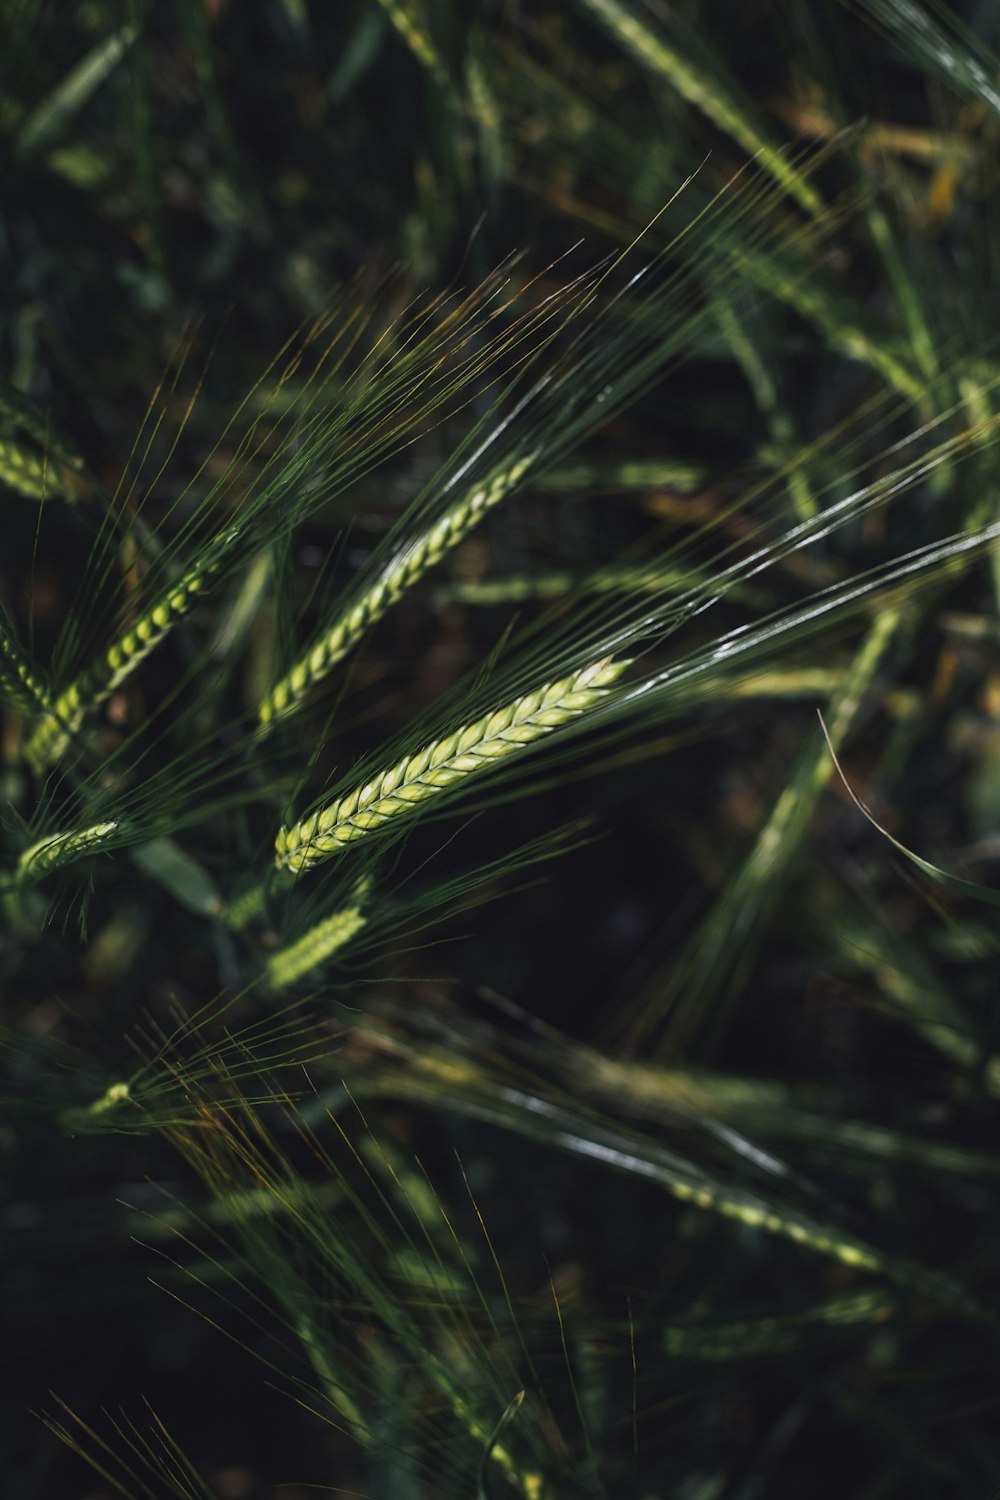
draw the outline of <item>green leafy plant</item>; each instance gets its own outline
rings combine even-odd
[[[937,5],[698,7],[689,15],[608,0],[531,8],[390,3],[136,4],[10,8],[0,87],[10,225],[0,246],[0,489],[10,528],[0,565],[3,764],[0,1106],[10,1260],[8,1346],[23,1377],[2,1465],[18,1495],[297,1496],[309,1486],[382,1498],[985,1494],[1000,1461],[992,1420],[997,1084],[989,872],[997,810],[997,365],[990,337],[996,39]]]

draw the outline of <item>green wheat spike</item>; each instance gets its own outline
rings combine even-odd
[[[0,482],[29,499],[42,500],[59,496],[63,493],[63,487],[56,467],[9,438],[0,439]]]
[[[630,565],[600,569],[587,575],[563,570],[543,573],[450,582],[434,592],[434,602],[438,604],[458,603],[477,606],[489,606],[555,598],[569,594],[574,589],[595,593],[626,593],[659,595],[691,589],[697,583],[710,581],[708,573],[689,566],[654,569]]]
[[[640,63],[669,82],[685,100],[727,134],[752,156],[756,156],[773,178],[812,216],[822,212],[822,201],[816,190],[784,155],[764,138],[753,123],[715,81],[696,67],[619,0],[581,0],[584,4]]]
[[[784,1316],[756,1318],[724,1323],[679,1322],[668,1327],[664,1334],[664,1347],[672,1356],[712,1362],[721,1362],[786,1353],[803,1346],[816,1338],[818,1329],[824,1325],[835,1327],[879,1324],[892,1317],[897,1308],[892,1293],[874,1291],[835,1297],[824,1303]]]
[[[158,600],[90,667],[57,696],[49,711],[38,721],[25,749],[29,760],[38,771],[59,759],[86,717],[110,697],[132,674],[149,654],[159,645],[194,604],[210,578],[219,568],[221,559],[216,546],[179,580],[163,590]],[[222,541],[222,547],[231,544],[238,534],[234,529]]]
[[[708,482],[709,471],[706,465],[673,459],[642,459],[603,464],[580,462],[555,468],[538,477],[537,487],[544,492],[567,493],[618,490],[627,491],[662,488],[675,490],[691,495]]]
[[[13,625],[4,607],[0,603],[0,701],[6,701],[26,715],[33,716],[50,710],[51,704],[47,687],[41,674],[29,659],[19,644]]]
[[[267,974],[271,987],[276,990],[286,989],[323,964],[350,942],[365,925],[368,920],[363,908],[364,901],[371,889],[371,877],[366,877],[356,885],[354,903],[341,909],[314,926],[295,942],[273,953],[267,960]]]
[[[667,1185],[668,1191],[676,1198],[833,1259],[848,1267],[887,1275],[896,1283],[974,1316],[983,1316],[982,1306],[963,1286],[945,1273],[926,1268],[921,1264],[887,1256],[836,1228],[777,1205],[756,1201],[748,1195],[734,1193],[707,1180],[703,1186],[678,1179]]]
[[[275,842],[277,867],[299,874],[397,816],[404,815],[471,774],[484,769],[597,706],[630,663],[606,657],[566,677],[540,687],[409,756],[363,786],[302,821],[279,831]]]
[[[275,684],[259,706],[258,715],[261,729],[266,733],[278,719],[290,712],[345,656],[366,631],[379,620],[426,571],[438,563],[491,510],[510,494],[534,463],[538,453],[531,453],[492,477],[488,482],[468,493],[392,561],[360,599],[310,645],[287,674]]]
[[[246,927],[263,911],[266,899],[267,888],[265,882],[257,881],[227,903],[222,914],[225,921],[234,931],[241,931]]]
[[[42,878],[53,870],[91,852],[105,842],[118,828],[118,823],[113,821],[96,824],[84,829],[49,835],[40,840],[21,853],[14,877],[16,885]]]
[[[125,1081],[119,1081],[109,1086],[101,1097],[82,1109],[81,1114],[91,1119],[98,1119],[115,1111],[119,1105],[130,1100],[130,1084]]]

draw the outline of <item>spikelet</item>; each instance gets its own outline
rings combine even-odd
[[[35,725],[26,749],[29,761],[39,770],[59,759],[86,717],[110,697],[162,641],[191,607],[221,562],[217,546],[191,568],[181,579],[163,590],[156,603],[147,610],[118,641],[98,657],[97,661],[57,696],[49,711]],[[234,541],[238,533],[234,529],[222,541],[223,547]]]
[[[606,657],[566,677],[528,693],[471,724],[409,756],[368,783],[305,820],[279,831],[276,843],[276,865],[298,875],[367,833],[450,787],[469,774],[480,771],[597,706],[629,663]]]
[[[289,987],[324,963],[353,939],[368,921],[362,905],[371,890],[371,877],[366,877],[356,885],[353,903],[341,909],[313,927],[294,943],[273,953],[267,961],[267,975],[273,989],[280,990]]]
[[[91,852],[113,834],[118,827],[118,823],[113,821],[96,824],[87,828],[49,835],[37,842],[21,853],[14,877],[17,884],[40,879],[56,868]]]
[[[42,459],[10,438],[0,438],[0,482],[27,498],[42,500],[62,495],[63,486],[58,469],[46,459]]]
[[[242,931],[263,912],[265,907],[267,887],[265,882],[258,880],[243,890],[231,902],[227,903],[222,914],[224,920],[234,931]]]
[[[128,1082],[121,1081],[110,1086],[100,1098],[94,1101],[83,1111],[85,1115],[93,1119],[112,1112],[120,1104],[126,1102],[130,1099],[130,1087]]]
[[[0,603],[0,701],[6,701],[26,715],[35,716],[51,708],[48,691],[40,673],[33,665],[19,644],[11,620]]]
[[[287,713],[348,654],[352,647],[420,577],[467,535],[486,513],[500,503],[518,484],[538,456],[533,452],[499,473],[486,484],[465,495],[400,555],[394,558],[367,592],[306,650],[292,668],[273,687],[261,703],[258,712],[260,727],[266,732],[274,722]]]

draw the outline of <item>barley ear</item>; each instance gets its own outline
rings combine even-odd
[[[86,718],[113,694],[163,640],[193,605],[220,564],[219,549],[214,547],[207,557],[197,563],[179,580],[163,590],[156,602],[142,614],[122,636],[73,682],[57,696],[49,711],[36,723],[27,746],[28,758],[38,771],[59,759]],[[236,539],[234,530],[223,541],[223,546]]]
[[[267,961],[267,974],[271,987],[276,990],[286,989],[329,960],[334,954],[347,945],[366,924],[367,919],[362,906],[371,890],[371,877],[366,876],[356,884],[353,902],[313,927],[294,943],[273,953]]]
[[[259,880],[243,890],[231,901],[225,905],[222,915],[226,923],[235,931],[242,931],[264,911],[266,899],[266,883]]]
[[[20,645],[13,624],[0,603],[0,701],[6,701],[26,715],[33,717],[52,708],[48,690],[41,673],[32,663]]]
[[[412,812],[415,807],[598,706],[630,663],[606,657],[554,682],[542,686],[402,760],[396,766],[304,820],[279,830],[275,844],[277,866],[298,875],[394,818]]]
[[[485,484],[468,492],[391,561],[368,590],[306,648],[294,665],[271,689],[258,708],[261,731],[268,732],[275,722],[288,713],[345,657],[361,637],[431,568],[467,535],[482,518],[512,492],[538,458],[535,451],[496,474]]]
[[[93,825],[87,828],[49,835],[37,842],[21,853],[14,876],[15,884],[22,884],[42,878],[53,870],[92,852],[107,840],[119,826],[117,822],[106,822]]]
[[[47,458],[41,458],[15,441],[8,438],[0,438],[0,482],[24,497],[39,501],[61,496],[64,488],[61,476],[61,468]]]
[[[100,1098],[92,1102],[85,1110],[86,1115],[92,1118],[96,1118],[111,1112],[120,1104],[126,1102],[130,1099],[130,1085],[123,1081],[111,1085]]]

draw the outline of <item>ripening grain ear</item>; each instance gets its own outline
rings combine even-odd
[[[20,855],[15,876],[16,883],[20,884],[39,879],[53,871],[97,850],[106,845],[119,826],[116,822],[103,822],[87,828],[49,835],[39,840]]]
[[[57,498],[65,493],[61,467],[57,462],[39,456],[13,439],[0,439],[0,482],[24,497],[40,501]]]
[[[462,783],[465,777],[483,771],[597,707],[630,663],[605,658],[521,697],[400,761],[396,766],[299,823],[280,829],[275,842],[277,867],[299,875],[370,832],[420,808],[428,800]]]
[[[499,505],[530,471],[536,455],[527,454],[455,503],[427,530],[403,548],[356,603],[349,606],[332,626],[320,633],[262,701],[258,710],[261,729],[266,731],[287,714],[348,654],[361,637],[430,569],[464,538],[490,510]]]
[[[163,592],[159,600],[143,612],[124,634],[112,645],[75,681],[61,691],[32,732],[26,747],[27,757],[38,772],[59,760],[84,722],[123,685],[149,655],[171,632],[200,596],[220,566],[223,552],[235,543],[238,533],[232,532],[222,545],[208,549],[202,559]]]
[[[52,706],[42,670],[33,662],[18,640],[13,623],[0,601],[0,701],[6,701],[30,720],[42,713],[50,712]]]
[[[272,988],[276,990],[287,989],[319,968],[347,946],[366,924],[367,918],[362,903],[358,902],[343,907],[312,927],[293,943],[269,955],[266,964],[267,977]]]

